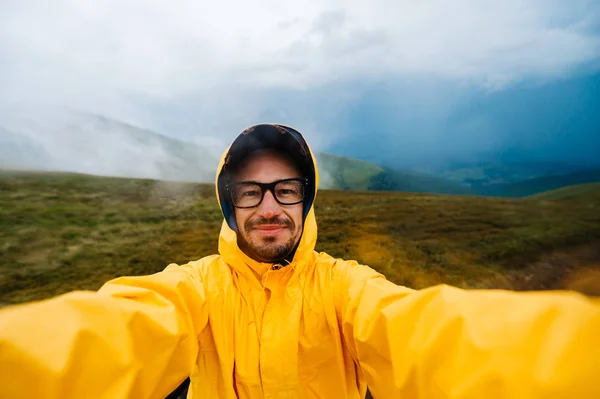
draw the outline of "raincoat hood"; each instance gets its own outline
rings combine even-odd
[[[276,124],[261,124],[252,126],[244,130],[223,153],[216,174],[216,194],[224,219],[219,238],[219,253],[229,265],[237,269],[241,265],[246,265],[259,274],[270,268],[272,264],[262,263],[250,258],[239,248],[237,240],[237,227],[235,219],[235,211],[230,199],[226,185],[230,182],[231,172],[252,152],[263,149],[276,149],[285,153],[295,162],[303,177],[310,179],[303,208],[303,225],[302,234],[298,244],[290,256],[281,262],[283,267],[292,263],[296,269],[310,261],[314,255],[314,249],[317,238],[317,228],[314,210],[314,203],[318,189],[319,177],[316,160],[313,153],[301,133],[292,128]]]

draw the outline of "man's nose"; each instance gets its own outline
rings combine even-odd
[[[260,215],[268,219],[279,215],[282,211],[281,207],[274,197],[271,191],[267,190],[265,194],[262,202],[259,207],[258,212]]]

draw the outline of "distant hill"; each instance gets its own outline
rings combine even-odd
[[[585,168],[578,166],[557,162],[525,162],[521,161],[493,162],[465,162],[450,162],[437,165],[432,165],[413,169],[415,170],[467,185],[476,190],[481,187],[498,184],[507,184],[547,176],[563,175],[577,172]]]
[[[372,178],[369,190],[410,192],[444,194],[457,194],[468,195],[474,193],[466,186],[438,177],[423,175],[411,172],[397,171],[388,168],[384,168],[382,172]]]
[[[333,189],[368,190],[373,178],[383,172],[383,168],[377,165],[356,159],[323,152],[316,155],[318,165],[320,173],[321,187],[327,189]]]
[[[589,183],[587,184],[583,184],[565,187],[558,189],[545,192],[531,196],[533,198],[543,200],[570,201],[575,202],[596,203],[600,204],[600,183]]]
[[[472,194],[471,190],[466,186],[444,179],[414,172],[407,172],[397,171],[370,163],[352,158],[334,155],[329,153],[319,153],[317,158],[323,181],[323,188],[350,190],[396,191],[411,192],[449,194]]]
[[[563,187],[587,183],[600,182],[600,169],[592,169],[583,171],[561,175],[553,176],[547,176],[506,184],[496,184],[479,187],[475,190],[478,194],[489,196],[518,197],[525,197]]]
[[[145,129],[98,115],[59,109],[20,109],[10,111],[0,109],[0,168],[72,172],[95,175],[195,182],[214,182],[215,172],[222,149],[215,150],[179,140]],[[327,153],[318,153],[317,158],[321,174],[322,188],[349,190],[411,191],[431,193],[468,193],[458,184],[441,179],[415,173],[401,173],[359,160]]]

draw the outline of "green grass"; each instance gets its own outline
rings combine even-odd
[[[136,275],[157,272],[171,262],[182,263],[215,253],[222,217],[215,198],[213,185],[163,182],[150,180],[94,177],[74,174],[1,172],[0,180],[0,303],[16,303],[45,298],[77,289],[97,289],[108,279],[121,275]],[[600,213],[592,207],[569,202],[532,199],[512,199],[383,192],[324,190],[319,193],[316,204],[319,238],[316,249],[344,259],[355,259],[379,270],[396,283],[421,288],[442,282],[469,288],[512,288],[512,278],[526,272],[540,258],[554,251],[568,251],[577,246],[597,242],[600,237]],[[536,289],[540,287],[534,276],[523,289]]]
[[[600,204],[600,183],[589,183],[587,184],[582,184],[565,187],[558,189],[545,192],[531,196],[533,198],[543,200],[564,201],[568,201],[582,203],[582,202],[590,204]]]

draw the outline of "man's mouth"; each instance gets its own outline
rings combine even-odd
[[[263,220],[254,220],[247,223],[246,227],[247,231],[255,230],[261,233],[266,234],[275,234],[287,229],[292,230],[293,228],[293,224],[290,220],[280,219],[270,219],[263,218]]]
[[[264,225],[259,225],[254,227],[254,229],[259,231],[262,232],[271,233],[278,232],[284,229],[285,229],[286,226],[281,224],[268,224]]]

